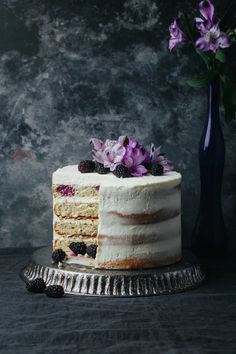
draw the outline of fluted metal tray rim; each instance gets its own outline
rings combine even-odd
[[[57,284],[63,286],[66,294],[72,295],[91,296],[116,297],[146,296],[172,294],[182,292],[193,289],[201,285],[205,280],[205,275],[203,270],[197,259],[188,251],[184,251],[182,260],[175,264],[166,267],[151,269],[126,271],[118,270],[99,270],[77,265],[65,265],[61,268],[51,264],[50,256],[51,252],[51,247],[43,247],[32,254],[32,260],[27,264],[21,272],[22,279],[26,282],[41,276],[45,281],[47,285]]]

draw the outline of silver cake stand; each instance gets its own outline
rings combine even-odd
[[[21,275],[25,282],[39,277],[44,279],[47,285],[63,285],[65,293],[73,295],[100,296],[147,296],[154,295],[169,294],[186,291],[198,287],[205,279],[205,275],[201,266],[191,252],[185,251],[181,261],[173,265],[155,269],[135,270],[97,270],[87,267],[78,265],[64,264],[61,269],[51,263],[51,247],[43,247],[33,253],[30,263],[22,270]]]

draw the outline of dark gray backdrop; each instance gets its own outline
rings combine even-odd
[[[188,4],[188,8],[198,1],[111,0],[107,1],[37,0],[2,0],[0,6],[0,170],[1,185],[0,206],[0,247],[13,247],[38,246],[50,243],[52,236],[51,190],[51,173],[60,166],[77,163],[81,159],[89,156],[88,138],[92,136],[102,138],[115,138],[120,134],[128,134],[147,144],[152,143],[161,144],[183,176],[182,198],[183,202],[183,236],[185,245],[189,245],[191,232],[199,203],[199,177],[197,151],[198,143],[206,114],[206,92],[189,89],[183,79],[201,70],[201,63],[193,54],[189,55],[186,49],[175,51],[170,54],[167,47],[168,33],[167,29],[174,16]],[[235,166],[236,162],[236,124],[227,126],[223,123],[227,151],[223,195],[223,208],[230,239],[230,246],[235,248],[236,204]]]

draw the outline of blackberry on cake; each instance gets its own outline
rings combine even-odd
[[[160,164],[153,164],[150,170],[150,174],[154,175],[155,176],[159,176],[163,175],[164,169],[164,167]]]
[[[60,248],[61,249],[55,249],[57,250],[53,251],[52,256],[52,260],[55,262],[53,263],[57,263],[58,265],[58,263],[63,261],[66,257],[66,253]]]
[[[79,163],[78,167],[78,170],[82,173],[87,173],[94,172],[95,168],[95,164],[94,161],[90,160],[83,160]]]
[[[119,178],[124,178],[131,177],[130,171],[129,170],[126,166],[122,165],[118,165],[114,171],[113,172],[114,175]]]
[[[109,169],[104,167],[104,165],[96,161],[95,164],[95,172],[97,172],[99,174],[106,174],[110,172],[110,171]]]
[[[149,162],[145,162],[144,164],[143,162],[143,166],[148,170],[146,171],[150,171],[150,170],[152,166],[153,165]]]
[[[87,248],[87,251],[86,252],[89,257],[94,258],[96,257],[97,247],[97,245],[93,244],[91,246],[90,244]]]
[[[26,283],[26,289],[31,292],[36,293],[43,293],[46,287],[46,285],[43,279],[41,278],[37,278],[33,280]]]
[[[62,286],[58,285],[52,285],[48,286],[45,290],[45,294],[49,297],[55,298],[59,298],[63,296],[64,294],[64,288]]]
[[[85,243],[83,242],[73,242],[71,243],[70,243],[69,247],[72,251],[74,254],[79,255],[77,254],[85,255],[86,253],[86,248],[87,248]]]

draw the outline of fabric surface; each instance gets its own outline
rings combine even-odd
[[[19,250],[0,250],[0,314],[0,354],[64,354],[108,354],[118,353],[141,354],[164,353],[173,354],[236,353],[236,281],[235,274],[236,266],[235,257],[230,257],[218,263],[210,262],[204,266],[208,276],[207,282],[200,288],[179,294],[136,298],[98,298],[74,296],[66,296],[60,299],[49,298],[42,294],[31,294],[25,290],[25,286],[19,276],[20,270],[28,263],[30,251]]]

